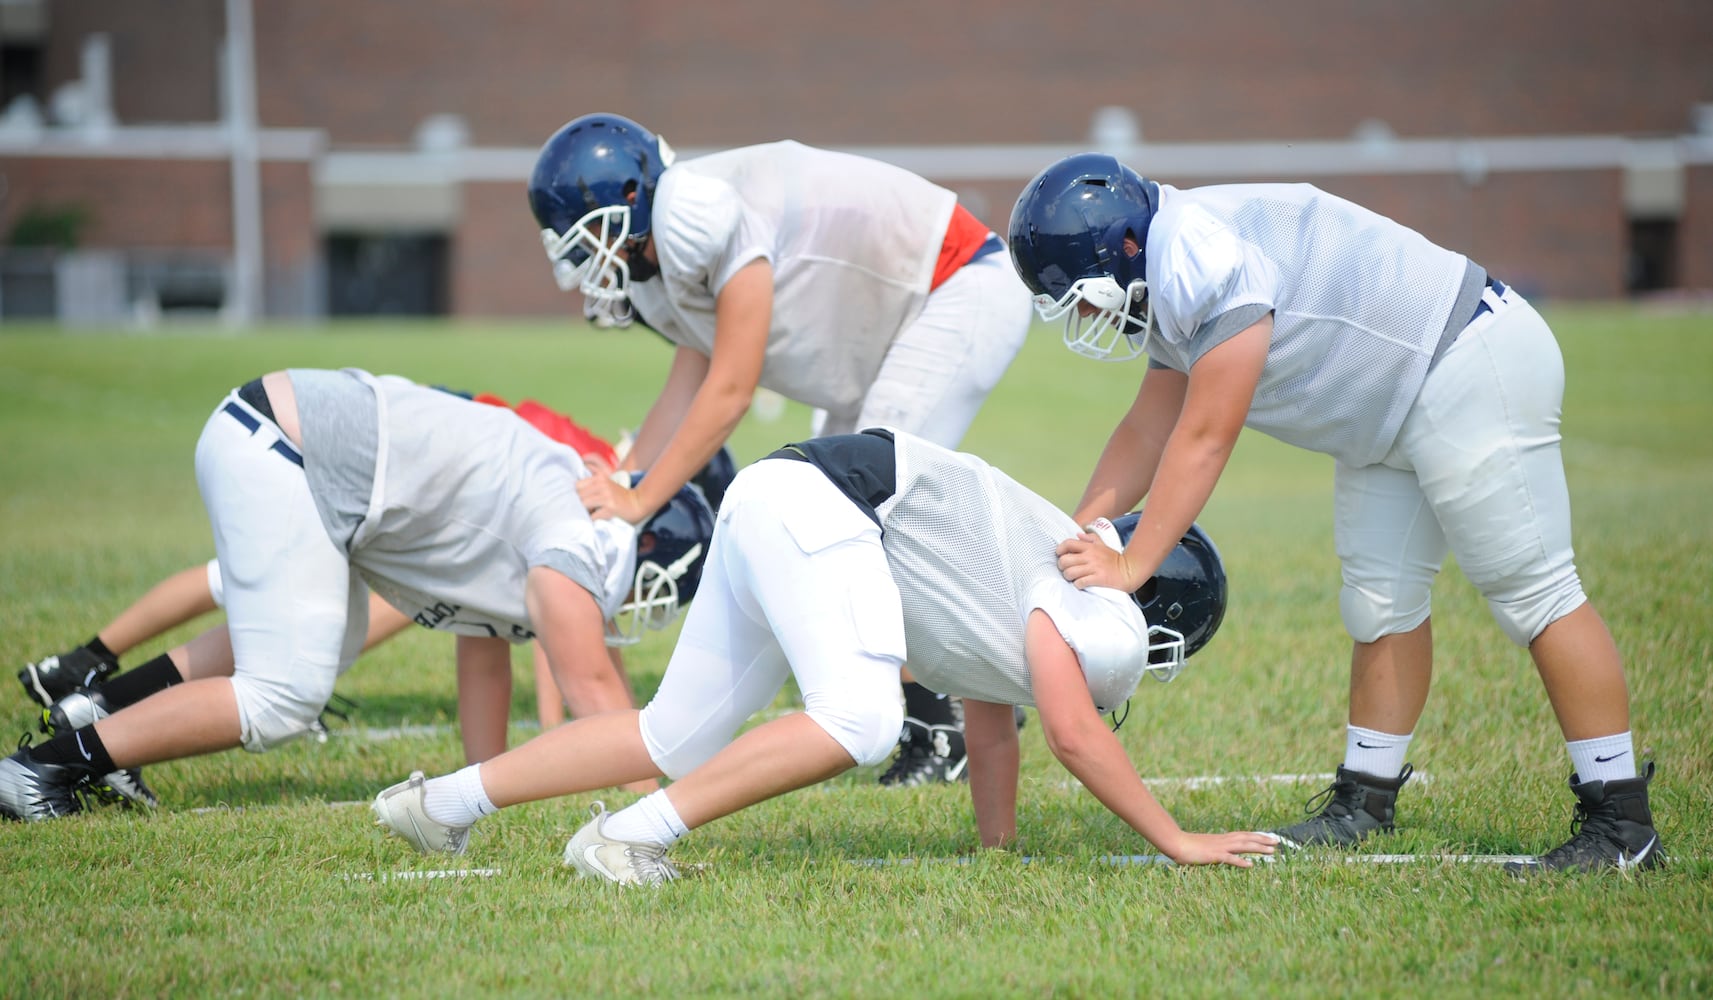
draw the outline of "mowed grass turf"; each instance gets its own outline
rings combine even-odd
[[[1713,732],[1713,625],[1713,316],[1570,306],[1549,311],[1568,360],[1565,453],[1575,507],[1579,568],[1628,662],[1636,740],[1659,764],[1652,803],[1672,864],[1665,872],[1515,881],[1483,863],[1343,864],[1322,855],[1243,870],[1108,864],[1106,858],[1154,850],[1067,778],[1031,723],[1025,731],[1019,850],[981,854],[963,786],[881,791],[867,769],[698,829],[674,853],[708,871],[654,893],[576,881],[559,865],[560,850],[596,798],[616,807],[631,799],[614,791],[519,807],[480,824],[463,859],[424,858],[374,828],[361,802],[411,770],[458,767],[451,639],[415,630],[364,657],[338,686],[360,706],[326,743],[303,741],[264,756],[232,752],[147,769],[164,806],[154,814],[105,810],[42,825],[0,824],[0,981],[5,995],[830,995],[837,996],[1138,995],[1706,995],[1713,987]],[[669,363],[669,350],[647,332],[597,333],[572,325],[398,324],[228,336],[204,328],[133,337],[0,329],[0,723],[22,734],[37,718],[9,675],[26,661],[82,641],[159,578],[211,556],[211,540],[193,481],[192,450],[203,421],[228,388],[280,366],[354,366],[554,405],[610,437],[639,422]],[[1221,633],[1172,685],[1142,684],[1120,735],[1145,778],[1225,777],[1201,788],[1160,780],[1155,793],[1187,829],[1265,828],[1292,821],[1325,781],[1255,782],[1252,775],[1329,774],[1341,756],[1349,646],[1339,623],[1330,508],[1332,461],[1247,434],[1202,520],[1227,559],[1233,599]],[[1399,830],[1362,853],[1507,854],[1543,851],[1569,835],[1568,762],[1544,694],[1524,652],[1509,645],[1453,565],[1435,588],[1436,684],[1410,754],[1419,774],[1401,796]],[[1057,503],[1072,506],[1143,368],[1084,362],[1039,329],[964,443]],[[807,432],[807,412],[792,405],[773,423],[749,417],[732,441],[741,462]],[[643,698],[659,683],[672,636],[653,636],[628,661]],[[534,704],[527,659],[516,658],[515,741],[529,737]],[[127,654],[131,666],[219,620],[215,616]],[[968,864],[856,865],[854,859],[957,858]],[[451,868],[484,870],[461,878],[398,878]]]

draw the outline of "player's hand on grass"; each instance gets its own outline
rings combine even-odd
[[[1244,831],[1210,834],[1184,833],[1181,842],[1166,853],[1178,864],[1196,865],[1207,864],[1227,864],[1239,867],[1251,867],[1253,863],[1246,855],[1273,855],[1280,841],[1277,835],[1265,832]]]
[[[1092,532],[1085,531],[1057,546],[1058,565],[1065,578],[1081,589],[1096,586],[1108,587],[1129,592],[1141,585],[1129,583],[1128,565],[1124,553],[1113,549]]]

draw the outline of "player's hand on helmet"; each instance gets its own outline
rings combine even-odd
[[[1253,863],[1247,855],[1273,855],[1280,840],[1277,835],[1265,832],[1244,831],[1210,834],[1182,833],[1180,842],[1165,852],[1178,864],[1191,865],[1214,864],[1227,864],[1239,867],[1251,867]]]
[[[618,518],[634,524],[641,524],[651,512],[646,510],[636,492],[620,479],[628,481],[629,475],[618,476],[606,462],[597,460],[589,463],[592,475],[577,482],[578,495],[592,518]]]
[[[1081,589],[1096,586],[1109,587],[1129,592],[1140,586],[1140,582],[1132,583],[1129,578],[1129,567],[1124,553],[1113,549],[1092,532],[1085,531],[1057,546],[1058,565],[1065,578]]]

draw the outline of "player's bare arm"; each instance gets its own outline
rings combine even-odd
[[[1012,706],[964,698],[963,702],[968,775],[973,808],[982,845],[990,848],[1007,846],[1016,840],[1016,798],[1019,762],[1018,732]]]
[[[665,383],[638,430],[621,468],[631,471],[645,470],[654,464],[682,422],[693,398],[706,377],[710,362],[708,356],[693,348],[677,347]]]
[[[648,467],[649,476],[634,490],[614,482],[592,483],[579,487],[586,503],[597,501],[590,511],[595,517],[619,517],[637,524],[660,508],[716,454],[747,411],[761,376],[770,324],[773,287],[771,264],[761,258],[742,267],[722,288],[716,300],[716,332],[713,354],[688,406],[656,460]]]
[[[510,644],[505,639],[459,635],[456,641],[456,650],[459,728],[467,763],[478,763],[505,752],[512,688]]]
[[[585,588],[554,570],[539,566],[530,569],[526,586],[526,605],[537,637],[547,657],[553,676],[573,715],[579,717],[634,707],[629,688],[612,664],[605,646],[603,617],[595,598]]]
[[[1125,551],[1117,553],[1087,534],[1062,542],[1058,549],[1061,572],[1080,588],[1103,585],[1132,592],[1149,579],[1203,509],[1218,480],[1242,430],[1271,342],[1272,320],[1271,313],[1237,335],[1207,352],[1193,367],[1187,381],[1183,407],[1162,451],[1156,478],[1165,487],[1154,492]]]
[[[1253,832],[1198,834],[1185,832],[1148,791],[1114,733],[1107,726],[1092,701],[1077,658],[1046,613],[1036,609],[1027,621],[1025,639],[1032,686],[1048,746],[1064,766],[1113,812],[1172,860],[1185,864],[1224,863],[1246,868],[1252,864],[1245,854],[1273,854],[1277,839],[1273,834]]]
[[[1098,517],[1114,517],[1134,509],[1148,493],[1169,434],[1181,411],[1187,386],[1187,375],[1170,369],[1154,368],[1147,370],[1133,402],[1111,435],[1072,517],[1081,526]]]

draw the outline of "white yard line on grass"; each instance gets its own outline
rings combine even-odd
[[[502,869],[496,868],[480,868],[474,869],[432,870],[413,871],[407,870],[373,873],[367,872],[341,873],[335,876],[342,880],[383,883],[393,881],[474,878],[487,878],[501,873]]]
[[[1284,863],[1295,864],[1321,862],[1348,864],[1401,864],[1424,863],[1495,864],[1532,860],[1535,856],[1527,855],[1405,854],[1337,855],[1326,853],[1317,853],[1311,856],[1258,856],[1252,859],[1263,864]],[[866,867],[911,866],[926,864],[944,864],[967,865],[974,861],[970,856],[946,858],[879,858],[854,860],[849,863]],[[1175,864],[1169,857],[1156,854],[1110,855],[1099,858],[1099,863],[1115,867]],[[1024,856],[1016,859],[1025,864],[1037,862],[1048,863],[1070,860],[1063,858]]]
[[[1193,790],[1229,784],[1328,784],[1337,777],[1332,773],[1302,773],[1297,774],[1245,775],[1214,775],[1179,777],[1155,777],[1143,776],[1142,781],[1150,787],[1179,787]],[[1056,783],[1057,787],[1069,789],[1083,787],[1081,783],[1072,777]],[[1418,784],[1432,783],[1431,775],[1418,771],[1413,773],[1411,780]]]

